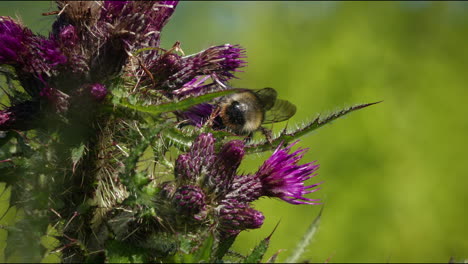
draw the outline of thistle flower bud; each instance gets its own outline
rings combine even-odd
[[[230,235],[236,235],[240,232],[246,229],[255,229],[261,227],[264,221],[264,217],[262,213],[249,207],[247,204],[238,202],[238,201],[232,199],[221,201],[221,203],[217,209],[217,214],[219,221],[219,230],[226,233]]]
[[[107,90],[105,86],[101,84],[97,83],[96,84],[92,84],[90,87],[90,93],[93,98],[97,101],[102,101],[105,97],[107,94]]]
[[[196,186],[190,185],[185,185],[178,188],[175,193],[173,200],[179,212],[185,216],[189,216],[197,220],[201,220],[205,218],[207,213],[206,208],[205,195],[202,189]]]
[[[231,183],[235,176],[238,167],[239,167],[245,153],[244,149],[244,145],[243,141],[238,140],[234,140],[225,144],[217,155],[216,159],[209,174],[210,178],[214,184],[215,193],[218,195],[223,195],[229,191]]]

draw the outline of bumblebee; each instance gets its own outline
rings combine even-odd
[[[262,88],[264,89],[254,90],[246,89],[242,91],[222,97],[218,100],[216,109],[217,115],[215,119],[215,129],[224,129],[239,135],[246,135],[250,139],[255,131],[260,130],[264,133],[268,140],[272,139],[269,131],[262,127],[262,124],[269,124],[284,121],[293,116],[296,112],[296,106],[288,101],[277,99],[277,92],[272,88]]]

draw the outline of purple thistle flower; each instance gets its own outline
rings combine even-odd
[[[212,113],[215,107],[212,105],[207,103],[203,103],[194,106],[190,108],[183,112],[177,113],[180,119],[185,120],[186,120],[186,124],[197,126],[197,127],[201,127],[209,118],[209,117]]]
[[[36,36],[29,30],[23,27],[10,18],[6,17],[0,17],[0,64],[6,64],[17,65],[21,71],[38,74],[45,73],[50,76],[54,68],[59,65],[67,62],[67,58],[62,53],[57,42],[52,39],[47,39],[40,36]]]
[[[246,62],[242,60],[245,56],[245,50],[239,45],[224,44],[224,45],[211,47],[205,50],[193,55],[184,58],[184,62],[188,65],[192,67],[195,72],[200,75],[208,75],[214,73],[218,73],[218,76],[225,77],[221,80],[227,80],[234,77],[234,76],[231,72],[245,66]]]
[[[206,190],[208,190],[215,200],[219,200],[223,198],[225,194],[229,191],[230,185],[235,176],[236,172],[245,153],[243,142],[238,140],[231,141],[225,144],[217,154],[214,150],[215,138],[209,133],[206,134],[201,134],[194,142],[189,153],[181,154],[176,161],[175,172],[176,180],[182,184],[188,184],[199,183]]]
[[[201,75],[196,77],[190,81],[186,83],[180,88],[172,91],[172,94],[176,97],[180,99],[182,99],[188,97],[199,96],[204,94],[207,93],[215,91],[219,91],[221,87],[216,83],[210,83],[206,84],[206,82],[210,77],[212,78],[216,78],[216,76],[213,76]]]
[[[175,172],[176,180],[183,183],[194,183],[208,171],[206,168],[210,166],[214,161],[216,157],[214,153],[214,146],[215,138],[210,134],[201,134],[193,143],[189,153],[179,155],[175,165]]]
[[[263,195],[273,197],[277,197],[292,204],[317,204],[318,199],[311,199],[304,197],[304,195],[318,190],[321,188],[311,189],[319,185],[317,184],[306,186],[305,187],[304,182],[317,174],[312,174],[320,167],[314,162],[308,163],[301,165],[297,165],[298,162],[303,156],[308,149],[300,149],[290,154],[291,147],[297,143],[297,141],[283,149],[279,147],[275,150],[271,157],[264,162],[257,172],[256,175],[262,183]]]
[[[88,63],[79,44],[81,42],[77,32],[77,28],[72,25],[68,25],[61,28],[56,41],[60,44],[61,51],[68,57],[68,66],[70,70],[74,73],[83,73],[89,70]],[[50,38],[54,38],[53,34]]]
[[[90,93],[93,98],[97,101],[101,101],[104,99],[108,92],[105,86],[105,85],[97,83],[95,84],[90,85]]]
[[[264,217],[262,213],[248,206],[248,204],[239,202],[233,199],[232,199],[222,201],[216,209],[219,222],[219,230],[229,235],[236,235],[242,231],[246,229],[255,229],[261,227],[264,221]]]
[[[224,45],[211,47],[198,53],[184,57],[174,57],[174,59],[178,59],[171,64],[170,71],[165,74],[170,73],[172,75],[163,76],[158,76],[162,70],[159,70],[164,64],[156,63],[151,67],[152,71],[158,80],[164,80],[159,86],[160,89],[176,90],[175,95],[188,94],[188,90],[192,94],[199,91],[202,86],[199,85],[208,78],[197,79],[201,76],[215,76],[222,81],[226,81],[234,77],[233,71],[238,71],[239,67],[244,67],[246,62],[241,59],[245,58],[244,49],[237,45],[224,44]],[[187,88],[193,88],[198,87],[193,91]]]
[[[36,71],[49,73],[50,69],[55,67],[58,65],[67,63],[67,57],[63,55],[60,49],[58,44],[55,40],[51,39],[46,39],[42,37],[34,37],[31,46],[31,52],[30,63],[34,63],[38,66],[33,66],[31,72],[35,70]]]
[[[201,220],[205,218],[207,214],[206,207],[205,195],[202,189],[196,186],[190,185],[183,185],[177,189],[173,197],[174,202],[178,208],[179,212],[185,215],[191,216],[197,220]]]
[[[214,193],[220,196],[224,196],[229,190],[232,182],[236,174],[237,168],[239,167],[242,160],[245,154],[244,146],[244,142],[240,140],[233,140],[223,145],[223,146],[217,155],[215,160],[213,164],[211,164],[210,179],[209,179],[214,185]]]
[[[22,59],[23,54],[28,51],[27,45],[29,45],[30,40],[33,35],[31,31],[23,27],[12,19],[8,17],[0,17],[0,64],[15,64],[19,63]]]
[[[98,26],[104,32],[111,32],[111,35],[118,35],[124,38],[129,48],[139,48],[151,46],[158,46],[159,42],[160,32],[176,8],[178,1],[105,1],[102,10],[100,20]]]
[[[73,47],[78,44],[79,38],[75,28],[73,25],[69,25],[62,28],[59,34],[59,39],[63,46],[66,47]]]

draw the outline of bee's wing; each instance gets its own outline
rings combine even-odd
[[[264,110],[270,110],[274,105],[277,98],[277,91],[272,88],[266,87],[268,88],[265,88],[257,90],[253,90],[254,93],[256,94],[262,105]]]
[[[278,98],[270,110],[265,112],[265,118],[263,122],[263,124],[270,124],[272,123],[284,121],[288,119],[293,116],[296,112],[296,106],[288,101],[279,99]]]

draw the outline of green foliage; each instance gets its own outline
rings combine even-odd
[[[303,255],[305,253],[305,249],[310,245],[312,239],[317,231],[321,216],[323,211],[323,207],[322,206],[321,210],[317,216],[308,228],[300,241],[298,242],[296,247],[286,261],[288,263],[297,263]]]
[[[290,131],[284,130],[278,135],[280,136],[275,137],[269,142],[265,140],[262,142],[254,142],[250,145],[246,147],[249,153],[254,153],[261,152],[272,149],[281,144],[285,145],[288,143],[298,139],[303,136],[329,123],[354,111],[379,103],[379,102],[374,103],[362,104],[346,108],[322,118],[320,116],[316,117],[313,121],[306,124],[298,128],[294,129]]]
[[[166,103],[158,105],[151,105],[147,106],[139,105],[134,105],[124,100],[118,103],[118,105],[126,108],[149,114],[156,115],[166,112],[180,111],[201,103],[206,102],[212,99],[232,93],[238,90],[236,89],[231,89],[209,93],[202,95],[194,97],[189,97],[185,99],[179,101]]]
[[[144,262],[145,250],[136,248],[125,243],[113,240],[107,244],[106,249],[106,253],[107,259],[105,260],[109,263],[140,263]]]
[[[269,246],[270,242],[271,236],[268,236],[268,237],[262,240],[252,251],[245,259],[243,263],[260,263]]]

